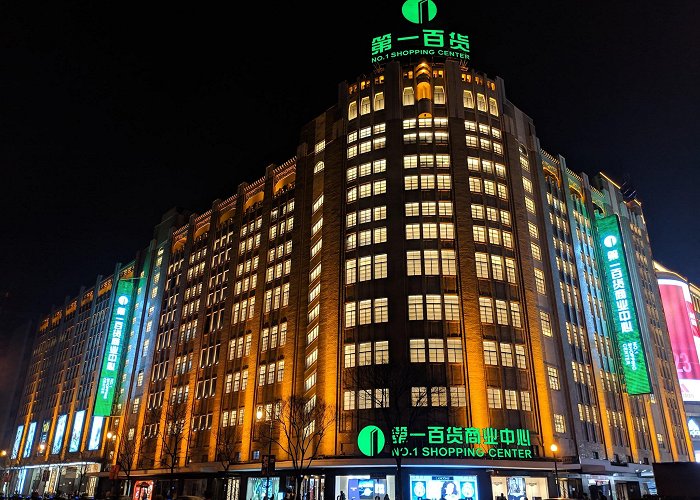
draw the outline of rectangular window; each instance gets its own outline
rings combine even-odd
[[[387,254],[380,254],[374,256],[374,278],[378,279],[387,278]]]
[[[508,367],[513,367],[513,356],[512,345],[507,343],[500,343],[501,365]]]
[[[554,414],[554,420],[555,432],[560,433],[564,433],[566,432],[566,428],[564,416],[560,414]]]
[[[408,310],[409,320],[423,320],[423,297],[420,295],[416,295],[414,296],[408,296]]]
[[[426,320],[441,320],[442,318],[441,295],[426,295]]]
[[[497,323],[500,325],[509,325],[508,314],[508,309],[506,301],[496,299],[495,302],[496,315]]]
[[[497,366],[498,364],[497,345],[495,341],[484,340],[483,343],[484,361],[485,365],[493,366]]]
[[[412,387],[411,392],[412,406],[417,407],[424,407],[428,406],[427,395],[427,387]]]
[[[466,388],[463,386],[450,386],[450,405],[454,407],[466,407]]]
[[[520,344],[515,344],[516,366],[520,369],[526,369],[527,367],[526,358],[526,354],[524,345]]]
[[[356,348],[355,344],[346,344],[344,347],[344,364],[345,368],[350,368],[355,366]]]
[[[343,405],[343,409],[346,410],[354,410],[355,408],[355,391],[349,390],[344,391]]]
[[[501,393],[499,389],[490,387],[487,390],[487,399],[488,407],[494,409],[498,409],[502,408]]]
[[[356,306],[355,302],[349,302],[345,304],[345,327],[347,328],[354,327],[356,323]]]
[[[542,270],[538,269],[534,269],[536,288],[537,292],[541,294],[545,294],[546,292],[544,274]]]
[[[431,387],[431,406],[436,407],[447,406],[447,387]]]
[[[520,393],[520,397],[521,409],[524,411],[531,411],[532,409],[530,393],[527,391],[521,391]]]
[[[444,343],[443,339],[428,339],[428,356],[429,361],[434,363],[438,362],[440,363],[444,362]]]
[[[557,368],[550,366],[547,367],[547,372],[549,387],[554,390],[561,390],[559,375]]]
[[[358,366],[367,366],[372,364],[372,342],[364,342],[360,343],[359,347]]]
[[[520,328],[522,327],[522,321],[521,317],[520,304],[517,302],[510,302],[511,320],[511,324],[513,327]]]
[[[506,389],[504,392],[505,405],[506,409],[514,410],[518,410],[518,394],[516,390],[510,390]]]
[[[479,297],[480,320],[482,324],[493,324],[493,308],[492,299],[487,297]]]
[[[549,316],[546,312],[540,311],[540,317],[542,332],[545,336],[552,337],[553,335],[552,331],[551,322]]]
[[[447,346],[447,361],[451,363],[460,363],[463,361],[462,352],[462,343],[461,338],[449,338],[446,340]]]
[[[389,354],[388,341],[376,341],[375,344],[375,364],[389,364]]]
[[[410,361],[414,363],[419,362],[426,362],[425,345],[425,339],[410,339],[409,343],[410,351]]]

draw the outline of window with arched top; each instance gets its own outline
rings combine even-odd
[[[357,117],[357,102],[354,101],[349,104],[348,109],[348,119],[353,119]]]
[[[463,103],[464,107],[473,109],[474,107],[474,98],[472,92],[468,90],[464,90],[463,95]]]
[[[445,95],[445,91],[443,86],[435,86],[434,93],[434,103],[437,104],[445,104],[446,100]]]
[[[477,109],[480,111],[486,112],[488,111],[486,98],[483,94],[479,93],[477,93]]]
[[[363,97],[361,100],[360,110],[360,114],[363,115],[369,114],[371,110],[370,103],[370,98],[368,97]]]
[[[417,97],[418,101],[425,99],[431,99],[431,88],[429,82],[420,82],[417,86]]]
[[[377,92],[374,97],[374,107],[375,111],[384,109],[384,93],[382,92]]]
[[[498,105],[496,99],[492,97],[489,97],[489,110],[492,115],[497,116],[499,115],[498,109]]]
[[[403,89],[403,104],[404,106],[408,105],[412,105],[416,102],[415,101],[414,91],[412,87],[407,87]]]

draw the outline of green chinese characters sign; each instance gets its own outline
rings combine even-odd
[[[101,369],[97,394],[93,415],[98,416],[110,416],[114,397],[117,379],[119,374],[122,349],[128,330],[128,324],[131,308],[133,285],[131,281],[120,280],[117,286],[114,305],[112,311],[103,361]]]
[[[468,36],[436,26],[424,27],[436,17],[438,10],[436,4],[431,0],[407,0],[403,5],[401,11],[404,18],[414,25],[399,33],[384,33],[372,38],[371,45],[371,63],[382,63],[390,60],[408,56],[438,56],[469,60],[470,54],[470,48]]]
[[[602,257],[608,301],[612,314],[611,323],[627,388],[628,394],[633,395],[652,393],[637,313],[618,219],[616,214],[601,218],[597,219],[598,244]]]
[[[390,450],[391,456],[406,457],[475,458],[510,459],[526,459],[533,458],[531,448],[530,431],[526,429],[508,429],[443,426],[430,426],[419,431],[400,426],[391,429],[391,443]],[[382,429],[373,425],[368,425],[362,429],[358,435],[358,447],[363,454],[370,457],[380,455],[387,440]]]

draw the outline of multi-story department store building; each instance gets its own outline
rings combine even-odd
[[[488,499],[502,493],[514,500],[603,493],[614,498],[636,498],[654,490],[651,463],[694,460],[641,205],[602,174],[592,178],[569,171],[563,158],[543,151],[532,120],[507,99],[503,81],[470,68],[460,50],[396,57],[384,46],[372,73],[340,84],[338,102],[302,128],[297,154],[199,215],[167,213],[150,242],[134,259],[46,316],[38,331],[13,443],[8,443],[11,472],[4,477],[6,491],[83,491],[102,496],[119,476],[124,492],[138,498],[166,491],[174,477],[179,493],[252,500],[283,496],[295,469],[288,445],[309,437],[318,445],[301,487],[310,500],[341,498]],[[304,404],[296,419],[317,416],[289,439],[291,395]],[[261,473],[262,457],[273,454],[276,467]],[[404,22],[399,29],[419,32],[423,27]]]

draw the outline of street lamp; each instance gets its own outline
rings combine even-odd
[[[556,484],[557,492],[557,498],[561,497],[561,494],[558,474],[557,461],[557,454],[558,448],[557,444],[553,443],[552,443],[549,449],[553,452],[554,460],[555,483]]]
[[[265,468],[266,476],[266,489],[265,493],[264,500],[270,500],[269,492],[270,474],[270,460],[272,444],[273,420],[272,415],[270,410],[269,418],[270,426],[269,430],[268,443],[268,452],[266,461],[267,464]],[[257,408],[256,416],[258,421],[262,420],[264,415],[262,406]]]

